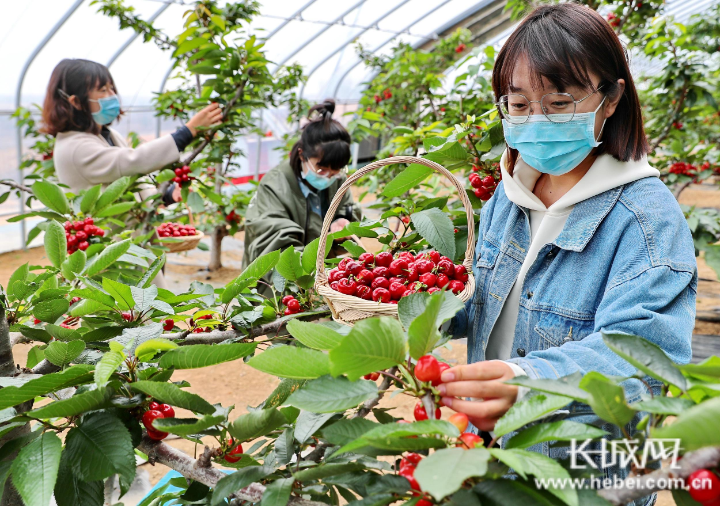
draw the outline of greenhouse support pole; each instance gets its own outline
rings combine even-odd
[[[255,168],[254,180],[259,182],[260,178],[260,173],[261,151],[261,145],[263,137],[261,134],[258,134],[257,147],[257,152]],[[259,129],[261,133],[263,129],[264,111],[261,110],[260,115],[260,120]]]
[[[350,44],[372,28],[376,27],[383,20],[409,2],[409,0],[403,0],[397,4],[397,5],[380,16],[359,32],[347,39],[334,50],[311,69],[306,78],[304,83],[301,84],[301,88],[299,94],[299,100],[302,100],[306,83],[307,83],[312,75],[322,66],[338,53],[346,48]]]
[[[167,82],[172,72],[176,65],[173,63],[163,78],[161,82],[159,93],[162,94],[165,88]],[[161,128],[161,121],[162,119],[158,114],[156,124],[156,138],[160,138]]]
[[[353,65],[342,75],[337,84],[333,93],[333,98],[336,98],[340,87],[345,78],[363,61],[359,59],[354,65]],[[444,0],[422,16],[423,18],[431,15],[442,7],[450,2],[450,0]],[[370,51],[374,53],[399,36],[397,35],[393,35],[384,41]],[[420,18],[414,20],[399,31],[399,35],[410,29],[413,25],[417,23]]]
[[[111,57],[105,66],[109,68],[116,60],[132,43],[139,35],[139,33],[134,33]],[[157,19],[173,2],[167,2],[158,9],[146,22],[151,23]]]
[[[23,82],[31,64],[37,56],[57,32],[72,15],[83,2],[85,0],[77,0],[65,13],[45,36],[26,61],[21,71],[17,86],[15,97],[15,109],[20,108],[22,102],[21,98]],[[22,130],[18,125],[17,130],[18,177],[18,183],[23,184],[23,175],[20,167],[23,158],[22,149]],[[27,249],[26,236],[26,223],[24,219],[20,221],[21,227],[21,244],[23,249]],[[24,192],[20,191],[20,200],[19,211],[23,215],[25,211]]]
[[[290,16],[278,26],[270,32],[267,36],[262,37],[267,41],[293,20],[300,16],[304,10],[313,4],[317,0],[309,0],[298,9]]]

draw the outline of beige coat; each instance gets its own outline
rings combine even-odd
[[[167,135],[144,143],[133,149],[117,131],[109,129],[115,146],[110,146],[102,136],[84,132],[74,131],[62,132],[57,135],[54,150],[54,161],[57,175],[60,182],[67,185],[75,192],[100,184],[107,185],[123,176],[144,175],[160,169],[164,166],[179,160],[180,155],[172,135]]]

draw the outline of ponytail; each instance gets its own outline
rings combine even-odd
[[[336,102],[331,99],[327,99],[321,104],[317,104],[310,109],[308,115],[309,122],[304,126],[299,140],[292,148],[290,156],[290,163],[298,178],[302,171],[302,161],[316,157],[321,159],[316,165],[337,170],[346,166],[350,159],[350,147],[351,139],[349,134],[342,124],[333,118]]]

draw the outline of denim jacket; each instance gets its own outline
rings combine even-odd
[[[562,231],[555,241],[542,247],[525,278],[510,361],[520,366],[530,378],[558,378],[576,372],[598,371],[606,375],[630,376],[636,369],[610,350],[602,340],[601,331],[626,333],[641,336],[658,345],[676,363],[688,363],[691,357],[691,339],[694,326],[697,279],[697,270],[692,237],[678,203],[663,183],[655,177],[647,177],[606,191],[577,204],[572,211]],[[457,337],[468,336],[468,364],[484,360],[489,336],[516,279],[530,242],[529,212],[507,199],[502,182],[495,194],[482,209],[473,270],[476,286],[474,295],[454,319],[450,331]],[[645,390],[640,380],[629,380],[624,385],[628,400],[636,401]]]

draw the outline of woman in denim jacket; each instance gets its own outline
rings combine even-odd
[[[691,357],[691,338],[694,325],[697,277],[693,240],[678,203],[646,160],[649,149],[642,123],[641,109],[624,48],[609,24],[594,9],[571,3],[542,6],[527,16],[505,43],[496,60],[492,83],[508,146],[501,159],[502,183],[482,210],[473,271],[476,279],[476,293],[450,327],[456,337],[468,336],[468,365],[446,370],[440,388],[445,406],[466,413],[476,427],[487,432],[524,392],[503,382],[517,375],[555,379],[577,372],[598,371],[606,375],[630,376],[636,369],[604,345],[600,331],[638,335],[658,344],[675,363],[687,363]],[[636,401],[646,388],[639,380],[624,383],[628,401]]]

